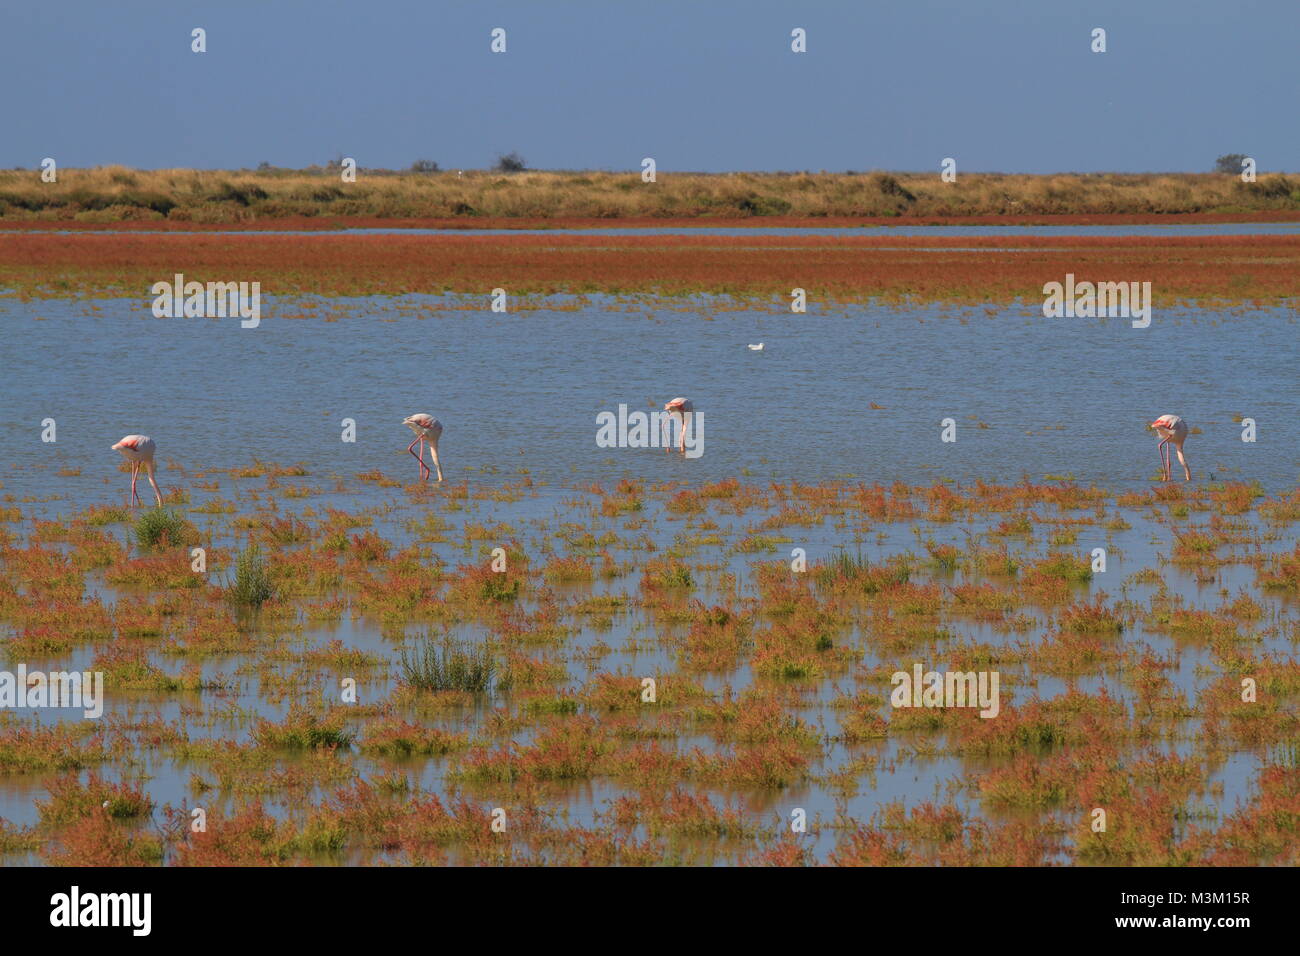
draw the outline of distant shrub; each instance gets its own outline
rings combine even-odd
[[[1287,177],[1280,175],[1273,175],[1261,178],[1255,184],[1241,184],[1251,186],[1260,195],[1266,198],[1273,199],[1290,198],[1295,186]]]
[[[435,161],[424,159],[417,159],[410,167],[410,172],[428,174],[440,172],[440,165]]]
[[[495,167],[495,171],[507,173],[515,173],[525,171],[527,167],[524,158],[518,153],[513,151],[507,154],[499,156]]]
[[[247,207],[253,202],[267,199],[269,194],[258,185],[250,183],[239,185],[226,181],[219,183],[216,189],[205,197],[206,202],[234,202]]]
[[[907,202],[914,202],[916,199],[915,195],[906,189],[895,176],[885,173],[875,173],[871,178],[872,185],[884,196],[903,199]]]
[[[1232,174],[1240,174],[1242,171],[1242,162],[1247,158],[1245,154],[1237,153],[1223,154],[1215,160],[1214,172]]]
[[[740,212],[745,215],[752,216],[766,216],[783,215],[789,213],[792,208],[792,203],[782,198],[751,193],[740,200],[737,205]]]

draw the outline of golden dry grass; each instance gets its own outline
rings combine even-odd
[[[59,170],[57,183],[42,183],[39,171],[0,171],[0,222],[162,222],[227,224],[307,218],[454,220],[472,224],[487,220],[581,220],[781,218],[810,219],[1079,215],[1280,214],[1300,212],[1300,180],[1273,173],[1249,185],[1224,174],[1067,174],[1045,175],[962,174],[956,183],[944,183],[936,173],[660,173],[657,183],[643,183],[639,173],[529,171],[511,174],[482,171],[419,173],[361,170],[355,183],[343,183],[338,170],[209,171],[181,169],[145,171],[114,166]]]

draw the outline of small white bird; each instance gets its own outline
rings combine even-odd
[[[764,348],[764,343],[761,342],[756,344],[748,344],[748,349],[752,351],[762,351]]]

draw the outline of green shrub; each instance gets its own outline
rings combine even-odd
[[[141,514],[134,528],[137,541],[142,548],[152,548],[162,545],[183,543],[187,526],[186,521],[176,512],[162,508],[155,508]]]
[[[229,588],[231,598],[236,604],[254,608],[259,607],[273,596],[274,589],[259,549],[256,545],[251,545],[238,555],[236,563],[235,581]]]

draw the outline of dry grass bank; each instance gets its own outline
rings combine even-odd
[[[1281,215],[1300,212],[1300,177],[1264,175],[1251,185],[1224,174],[1068,174],[1046,175],[962,174],[956,183],[943,183],[937,174],[761,173],[702,174],[661,172],[656,183],[643,183],[639,173],[529,171],[511,174],[480,171],[421,173],[361,170],[355,183],[343,183],[338,172],[324,169],[247,171],[134,170],[123,167],[59,170],[57,183],[43,183],[37,171],[0,171],[0,223],[152,223],[245,224],[292,219],[450,220],[473,224],[493,220],[551,220],[882,219],[1054,216]]]

